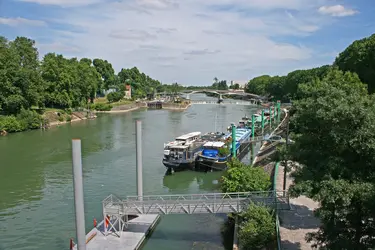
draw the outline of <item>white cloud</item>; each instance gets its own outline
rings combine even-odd
[[[288,42],[302,36],[308,36],[323,26],[325,17],[316,18],[316,10],[327,0],[316,0],[313,5],[311,0],[205,0],[174,1],[170,0],[123,0],[100,5],[96,8],[86,8],[82,7],[65,10],[58,20],[64,25],[75,25],[83,33],[66,32],[59,30],[51,30],[48,35],[55,41],[49,45],[42,44],[42,52],[46,51],[74,54],[78,57],[102,58],[111,62],[117,71],[121,69],[136,66],[147,74],[166,83],[171,82],[200,85],[210,84],[215,76],[222,79],[245,79],[261,74],[286,73],[302,65],[311,65],[313,50],[304,46]],[[47,2],[47,0],[22,0],[24,1]],[[60,3],[64,0],[52,0],[48,2]],[[83,4],[86,0],[74,1]],[[220,5],[220,12],[216,9]],[[66,1],[72,4],[73,0]],[[215,9],[210,5],[216,5]]]
[[[41,43],[37,43],[36,45],[41,53],[44,54],[51,52],[53,52],[59,54],[65,54],[63,55],[69,54],[69,55],[73,54],[73,56],[81,51],[80,50],[80,49],[74,46],[62,43],[63,42],[52,42],[54,43],[47,44]]]
[[[64,7],[82,6],[94,4],[99,2],[102,0],[19,0],[17,1],[33,3],[44,5],[52,5]]]
[[[10,26],[15,27],[23,25],[32,26],[46,26],[46,24],[44,21],[27,19],[19,17],[15,18],[1,18],[0,16],[0,24],[6,25]]]
[[[354,15],[358,13],[359,12],[353,9],[347,8],[346,8],[342,5],[334,5],[332,6],[321,6],[318,10],[318,12],[322,14],[334,16],[339,17],[350,16]]]

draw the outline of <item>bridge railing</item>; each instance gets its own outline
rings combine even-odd
[[[173,200],[177,201],[182,200],[214,200],[221,199],[219,200],[226,199],[246,199],[254,197],[266,197],[275,193],[272,191],[261,191],[259,192],[248,192],[226,193],[209,193],[197,194],[175,195],[149,195],[140,197],[136,196],[127,196],[126,201],[153,201],[158,201],[162,200],[169,201]]]
[[[179,195],[181,194],[172,195],[157,195],[135,196],[127,196],[126,199],[122,200],[113,195],[110,195],[102,201],[103,205],[131,202],[139,201],[140,203],[148,201],[198,201],[203,200],[201,201],[208,200],[235,200],[242,199],[263,198],[270,197],[283,198],[284,191],[277,191],[269,190],[271,191],[248,192],[226,193],[214,193],[192,194],[187,194]]]

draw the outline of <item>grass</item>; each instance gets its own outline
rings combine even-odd
[[[106,98],[107,97],[99,97],[101,98],[96,98],[94,101],[94,103],[97,103],[110,104],[114,107],[122,105],[131,104],[135,102],[131,100],[125,100],[125,99],[118,101],[120,102],[109,103]]]

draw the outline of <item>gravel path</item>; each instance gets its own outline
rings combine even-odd
[[[318,230],[319,225],[319,221],[313,214],[314,209],[318,208],[318,203],[310,199],[305,196],[301,196],[294,199],[290,199],[292,210],[283,210],[279,211],[280,225],[280,231],[281,245],[282,249],[287,250],[295,250],[300,249],[304,250],[311,249],[311,244],[306,242],[305,235],[309,232],[313,232]],[[283,190],[283,178],[284,168],[280,163],[277,179],[276,190]],[[293,183],[293,179],[287,174],[286,189],[289,189],[289,186]]]

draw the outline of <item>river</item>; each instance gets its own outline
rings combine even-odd
[[[93,218],[101,219],[101,202],[109,193],[121,197],[136,194],[135,177],[135,120],[142,119],[143,145],[143,162],[144,194],[176,194],[212,192],[218,190],[218,183],[221,173],[178,172],[170,176],[165,176],[166,168],[162,165],[163,143],[173,139],[181,134],[194,131],[209,132],[215,129],[222,131],[232,122],[237,122],[244,114],[251,115],[258,108],[253,106],[231,105],[194,105],[185,111],[143,110],[118,114],[100,114],[97,119],[54,127],[46,131],[37,130],[13,134],[0,138],[0,250],[24,250],[28,249],[43,250],[54,250],[69,249],[69,239],[75,236],[74,209],[71,157],[71,138],[80,138],[82,142],[86,226],[87,230],[91,229]],[[226,217],[222,215],[172,215],[164,216],[151,236],[142,248],[146,250],[191,249],[224,249],[228,236],[222,236],[221,229]],[[194,95],[194,98],[203,99],[203,95]]]

